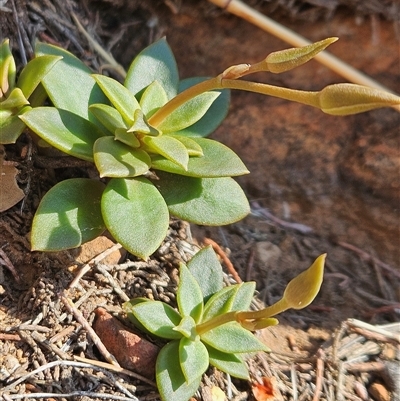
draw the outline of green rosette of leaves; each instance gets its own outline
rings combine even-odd
[[[263,309],[255,311],[248,310],[254,295],[255,282],[247,282],[224,287],[221,265],[211,247],[200,250],[187,264],[181,264],[176,298],[177,302],[177,310],[164,302],[140,298],[136,298],[124,303],[123,308],[134,325],[142,331],[167,341],[158,354],[155,371],[157,385],[162,401],[187,401],[198,389],[203,375],[211,364],[220,370],[232,376],[246,380],[250,379],[245,359],[253,353],[270,350],[251,332],[279,323],[274,316],[290,308],[301,309],[309,305],[319,292],[323,279],[324,265],[326,254],[319,256],[312,265],[289,282],[281,299],[274,304]]]
[[[142,51],[133,61],[123,84],[107,76],[92,73],[79,59],[63,49],[38,42],[36,49],[37,57],[63,57],[43,80],[43,86],[53,107],[37,107],[24,113],[20,118],[28,127],[49,144],[65,153],[95,163],[100,179],[69,179],[54,186],[43,198],[34,217],[31,238],[32,250],[53,251],[76,247],[97,236],[105,229],[132,254],[145,258],[156,250],[166,235],[171,215],[203,225],[224,225],[240,220],[250,212],[248,202],[242,190],[232,177],[249,173],[240,158],[231,150],[219,142],[206,138],[225,118],[229,103],[229,90],[210,90],[189,99],[170,113],[158,124],[150,124],[151,117],[184,90],[206,79],[194,78],[180,81],[175,58],[165,39],[161,39]]]
[[[131,320],[138,328],[169,341],[161,350],[156,361],[156,383],[163,401],[187,401],[198,389],[203,375],[210,364],[235,377],[248,380],[249,376],[245,360],[249,354],[260,351],[268,351],[268,347],[263,344],[249,331],[242,327],[238,322],[232,321],[207,331],[201,335],[196,331],[202,322],[236,311],[243,311],[249,308],[255,289],[255,282],[242,283],[223,288],[223,279],[221,266],[212,248],[208,247],[203,249],[195,255],[187,265],[181,264],[179,285],[177,291],[178,310],[161,301],[152,301],[145,298],[137,298],[125,303],[123,307]]]

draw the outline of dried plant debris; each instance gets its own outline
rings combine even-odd
[[[16,167],[16,163],[8,161],[4,159],[5,153],[3,145],[0,145],[0,208],[0,212],[7,210],[22,200],[24,196],[24,192],[19,188],[16,177],[17,177],[18,171]]]

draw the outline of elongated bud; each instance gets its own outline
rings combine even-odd
[[[336,115],[348,115],[360,113],[374,109],[385,107],[400,107],[400,97],[396,95],[383,91],[355,84],[344,83],[342,84],[336,84],[328,86],[319,92],[318,97],[321,110],[327,114]]]
[[[307,62],[320,52],[322,51],[331,44],[339,39],[336,37],[331,37],[312,44],[297,48],[292,48],[274,52],[268,55],[265,60],[266,65],[269,71],[273,73],[281,73],[290,70]]]

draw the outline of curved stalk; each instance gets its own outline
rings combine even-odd
[[[196,331],[198,335],[200,335],[213,329],[221,325],[229,322],[236,321],[236,315],[239,313],[236,311],[232,311],[219,316],[216,316],[213,318],[196,326]]]
[[[223,79],[223,73],[218,76],[202,82],[191,87],[180,93],[168,102],[148,119],[149,124],[156,128],[176,109],[189,100],[207,91],[222,89],[237,89],[267,95],[297,102],[319,108],[319,100],[318,98],[319,92],[304,91],[285,88],[267,84],[233,79]]]

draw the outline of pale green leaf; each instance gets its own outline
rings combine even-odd
[[[205,138],[190,138],[194,141],[201,147],[204,155],[201,157],[190,157],[187,171],[176,164],[165,158],[159,155],[151,155],[152,159],[152,168],[186,176],[210,178],[238,176],[249,173],[246,167],[238,156],[230,149],[226,146],[216,141]]]
[[[50,55],[63,57],[58,61],[43,79],[42,83],[46,91],[54,106],[61,109],[67,110],[97,124],[99,123],[89,112],[89,105],[97,103],[107,103],[107,99],[91,75],[92,71],[80,60],[69,52],[62,48],[44,43],[37,42],[35,49],[36,56]]]
[[[187,177],[180,175],[161,172],[156,172],[160,179],[156,184],[164,198],[169,210],[171,214],[188,221],[198,224],[216,226],[228,224],[238,221],[245,217],[250,211],[248,201],[243,191],[240,187],[233,179],[228,177],[216,178],[199,178]]]
[[[20,88],[14,88],[6,99],[2,102],[0,102],[0,110],[9,110],[18,109],[29,104],[29,102],[24,95]]]
[[[134,149],[123,143],[114,139],[114,137],[109,136],[98,139],[93,146],[94,157],[94,161],[101,177],[122,177],[120,178],[133,177],[142,175],[148,171],[150,166],[150,157],[145,151],[138,149]]]
[[[105,228],[101,214],[100,205],[100,200],[105,186],[100,181],[83,178],[73,178],[58,183],[47,192],[42,199],[37,210],[32,223],[31,242],[32,250],[51,251],[58,251],[77,247],[86,242],[95,238],[103,232]]]
[[[200,385],[201,381],[201,376],[193,377],[190,378],[190,382],[187,382],[180,366],[179,353],[179,341],[175,340],[170,342],[162,348],[157,358],[156,365],[156,379],[157,385],[162,401],[188,401],[191,396],[196,392]]]
[[[205,305],[204,310],[202,322],[205,322],[217,316],[222,314],[227,313],[232,310],[232,306],[234,301],[234,297],[237,292],[239,288],[239,284],[228,286],[223,288],[216,293],[211,296]]]
[[[142,176],[130,179],[114,178],[110,180],[103,195],[101,204],[103,217],[106,225],[108,229],[115,239],[126,249],[133,254],[144,259],[150,255],[158,248],[165,237],[169,226],[169,212],[164,200],[153,184]]]
[[[141,302],[129,308],[134,317],[151,333],[161,338],[170,339],[180,339],[183,335],[173,328],[180,323],[181,317],[179,313],[166,303],[158,301],[149,301],[147,302]]]
[[[129,68],[124,84],[131,92],[140,97],[143,90],[155,81],[159,82],[165,91],[169,99],[173,98],[177,93],[179,79],[178,70],[175,58],[165,38],[162,38],[149,46],[139,53],[133,61]]]
[[[119,112],[113,107],[105,104],[94,104],[89,107],[90,112],[94,114],[94,115],[105,128],[113,135],[117,128],[122,128],[127,129],[128,126],[125,123]]]
[[[7,110],[3,110],[5,111],[0,111],[0,144],[8,144],[15,143],[18,138],[22,133],[26,127],[19,117],[21,115],[22,111],[17,115],[13,115]],[[25,112],[31,108],[28,105],[25,109]]]
[[[204,302],[208,300],[211,295],[223,288],[223,273],[221,265],[216,255],[211,246],[207,246],[195,254],[188,263],[187,266],[189,270],[200,286]]]
[[[128,132],[125,128],[117,128],[115,131],[114,135],[115,139],[127,145],[132,148],[138,148],[142,145],[136,135],[132,132]],[[148,160],[150,164],[151,162],[150,156]]]
[[[195,141],[188,137],[180,135],[168,134],[165,135],[176,139],[182,143],[186,148],[188,152],[189,156],[203,156],[203,152],[201,146]]]
[[[243,328],[236,322],[231,322],[218,326],[213,329],[206,332],[201,335],[201,340],[216,349],[223,352],[230,353],[247,353],[261,351],[268,351],[270,350],[249,331]]]
[[[201,377],[207,369],[209,365],[208,351],[205,345],[200,341],[192,341],[187,338],[183,337],[179,342],[179,361],[181,366],[182,372],[185,378],[187,383],[189,383],[194,380],[192,379],[197,377]]]
[[[68,154],[87,161],[93,161],[93,147],[96,140],[103,135],[97,127],[89,121],[81,117],[66,110],[58,109],[54,107],[37,107],[25,113],[20,117],[25,124],[40,137],[56,148]]]
[[[157,110],[168,102],[168,98],[166,92],[158,81],[154,81],[146,88],[141,97],[140,102],[140,106],[147,119],[152,116]]]
[[[148,135],[156,136],[160,135],[160,132],[156,129],[149,125],[146,118],[143,113],[142,109],[137,109],[134,114],[134,121],[127,131],[130,132],[135,132],[142,133]]]
[[[7,96],[11,90],[15,87],[16,67],[15,61],[12,55],[9,43],[9,39],[4,39],[0,46],[0,91]]]
[[[133,119],[135,110],[140,109],[139,104],[134,95],[134,94],[113,78],[97,74],[92,75],[104,93],[113,105],[118,111],[121,115],[124,121],[129,125],[133,123]]]
[[[176,133],[177,134],[182,136],[197,137],[203,137],[207,136],[216,130],[216,128],[220,125],[227,115],[230,102],[230,90],[225,89],[217,92],[221,93],[212,104],[200,120],[184,129]],[[180,81],[179,86],[179,92],[180,92],[194,85],[207,79],[206,77],[194,77]]]
[[[164,133],[175,133],[194,124],[202,118],[215,100],[220,94],[219,92],[205,92],[189,100],[177,108],[162,121],[157,127],[159,129]]]
[[[21,89],[25,97],[29,98],[42,80],[50,71],[58,61],[63,58],[60,56],[53,56],[50,55],[46,56],[40,56],[33,59],[24,67],[20,74],[17,82],[17,86]]]
[[[196,280],[185,265],[182,262],[180,265],[180,279],[177,291],[177,298],[178,308],[182,316],[191,316],[197,324],[201,319],[203,311],[203,295],[200,287]]]
[[[141,140],[146,146],[149,152],[157,153],[168,159],[171,162],[177,165],[181,168],[186,169],[189,161],[188,151],[184,144],[178,140],[169,136],[164,135],[155,137],[151,136],[146,136]]]
[[[231,307],[231,311],[241,311],[248,310],[252,301],[254,297],[254,292],[256,288],[256,282],[245,282],[240,284],[237,292],[234,297],[233,303]]]
[[[240,358],[240,355],[236,355],[219,351],[212,347],[208,345],[206,345],[209,355],[209,360],[210,364],[214,366],[218,369],[235,377],[245,380],[249,380],[249,375],[246,363]]]

